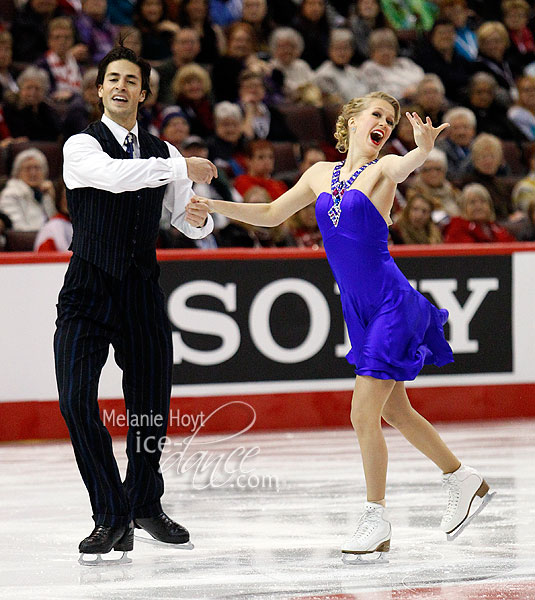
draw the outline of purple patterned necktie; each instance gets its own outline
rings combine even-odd
[[[134,158],[134,134],[130,133],[129,132],[125,139],[126,151],[127,153],[129,158]]]

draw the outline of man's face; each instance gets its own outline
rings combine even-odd
[[[182,29],[175,37],[172,47],[173,54],[176,60],[180,62],[190,62],[194,60],[199,53],[201,48],[198,35],[193,29]]]
[[[107,67],[103,82],[103,84],[98,86],[98,94],[102,101],[104,106],[105,114],[114,120],[121,122],[125,119],[130,119],[137,114],[138,106],[146,97],[146,92],[141,89],[141,68],[128,60],[121,59],[110,63]]]
[[[265,148],[266,149],[256,150],[249,161],[249,171],[251,175],[269,178],[273,172],[274,166],[274,154],[271,149]]]
[[[444,182],[446,174],[446,167],[439,161],[431,160],[427,160],[421,168],[421,176],[424,183],[431,187],[440,187]]]

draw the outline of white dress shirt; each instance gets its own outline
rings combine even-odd
[[[185,221],[185,205],[193,195],[192,182],[187,176],[187,168],[185,160],[174,146],[166,142],[170,153],[170,158],[153,157],[141,160],[138,136],[138,126],[137,121],[131,132],[134,136],[134,159],[113,159],[104,151],[95,137],[83,133],[74,135],[66,141],[63,151],[64,157],[63,176],[65,184],[68,189],[91,187],[117,193],[137,190],[143,188],[152,188],[168,185],[162,202],[171,214],[171,224],[193,240],[207,236],[213,229],[213,220],[209,214],[204,227],[195,227]],[[110,130],[120,145],[126,150],[125,139],[129,131],[103,114],[102,121]]]

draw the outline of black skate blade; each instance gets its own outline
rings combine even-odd
[[[384,552],[380,552],[378,553],[360,554],[342,553],[342,561],[345,565],[356,566],[368,566],[373,565],[388,564],[389,562]]]
[[[96,566],[106,566],[127,565],[132,564],[132,559],[127,556],[127,552],[122,552],[122,556],[119,558],[111,558],[103,559],[101,554],[89,554],[81,553],[78,561],[80,565],[93,567]],[[86,556],[95,557],[90,559],[85,558]]]
[[[480,503],[477,509],[464,520],[456,529],[451,532],[446,534],[447,541],[452,541],[456,539],[464,530],[471,522],[485,507],[492,499],[496,494],[495,490],[494,492],[489,492],[482,498]]]
[[[190,541],[180,544],[164,542],[155,539],[149,534],[143,530],[143,533],[139,534],[137,532],[134,536],[135,540],[144,543],[155,545],[161,547],[179,550],[193,550],[195,545]]]

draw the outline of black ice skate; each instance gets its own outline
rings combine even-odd
[[[190,540],[190,536],[188,530],[168,517],[163,511],[161,514],[155,517],[145,518],[135,518],[134,523],[136,528],[141,529],[148,533],[151,537],[136,534],[136,539],[145,542],[173,547],[179,549],[192,550],[194,547]]]
[[[106,526],[100,525],[96,526],[90,535],[79,543],[80,558],[78,562],[83,565],[88,566],[122,564],[129,564],[133,561],[127,556],[127,552],[133,550],[134,536],[134,529],[132,523],[125,527],[124,525],[116,526]],[[103,559],[101,555],[110,553],[112,549],[123,553],[120,558]],[[93,555],[96,557],[92,559],[84,558],[87,555]]]

